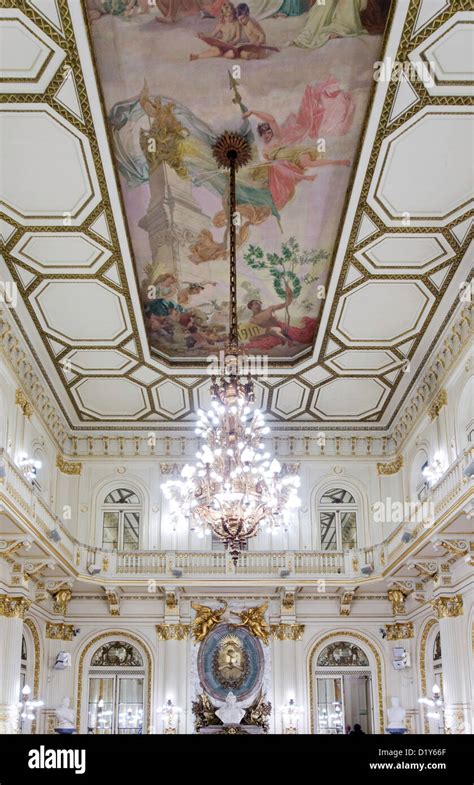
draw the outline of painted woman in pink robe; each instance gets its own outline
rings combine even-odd
[[[333,76],[317,85],[307,85],[298,112],[290,114],[280,126],[272,115],[254,110],[244,113],[244,117],[256,116],[261,121],[256,128],[264,143],[264,158],[268,163],[256,167],[251,174],[252,178],[258,180],[267,177],[268,186],[276,207],[279,211],[293,198],[296,187],[302,181],[312,181],[316,179],[316,174],[309,174],[307,170],[318,167],[332,165],[350,166],[350,161],[325,159],[312,141],[330,136],[340,136],[346,134],[352,122],[355,106],[353,97],[349,92],[343,91]]]

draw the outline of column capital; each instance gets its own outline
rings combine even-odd
[[[414,627],[412,622],[404,622],[400,623],[388,624],[386,626],[387,636],[387,640],[392,641],[414,638]]]
[[[405,606],[406,594],[401,589],[397,588],[392,588],[387,591],[388,598],[392,606],[392,611],[394,616],[398,615],[405,614],[406,610]]]
[[[46,622],[46,638],[53,640],[72,641],[74,637],[74,625],[64,623]]]
[[[436,612],[438,619],[450,618],[463,615],[463,602],[462,595],[459,594],[451,596],[441,596],[430,602]]]
[[[188,624],[176,623],[178,624],[160,624],[156,625],[156,631],[159,640],[167,641],[172,640],[184,640],[189,636],[190,630],[190,625]]]
[[[16,597],[5,594],[0,594],[0,616],[4,616],[10,618],[19,618],[23,620],[27,611],[28,611],[31,605],[31,601],[29,599],[20,596]]]
[[[271,624],[271,633],[274,638],[281,641],[287,640],[298,641],[302,639],[306,625],[298,624],[279,623],[281,624]]]

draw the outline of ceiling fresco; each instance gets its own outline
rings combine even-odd
[[[299,359],[310,352],[318,330],[341,219],[374,82],[373,63],[378,59],[390,3],[386,0],[354,0],[322,4],[308,0],[251,0],[245,5],[219,0],[88,0],[91,37],[118,171],[149,343],[153,350],[174,362],[201,360],[223,348],[228,330],[228,174],[218,169],[211,150],[218,134],[225,130],[236,130],[248,139],[252,152],[251,162],[237,173],[238,314],[240,343],[246,350],[281,362]]]

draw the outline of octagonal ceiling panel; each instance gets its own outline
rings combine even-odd
[[[153,397],[156,403],[156,410],[161,414],[175,418],[187,414],[190,408],[189,390],[184,388],[172,380],[166,380],[153,387]]]
[[[8,215],[26,225],[80,225],[100,201],[100,190],[91,153],[89,140],[55,110],[46,105],[40,104],[21,106],[12,104],[0,106],[0,136],[2,140],[2,177],[0,181],[0,208]],[[28,176],[18,176],[18,172],[27,172]]]
[[[43,274],[51,273],[58,274],[87,274],[92,275],[99,270],[111,256],[111,252],[86,235],[78,232],[61,233],[40,232],[42,233],[25,232],[20,240],[11,252],[12,256],[36,271]]]
[[[112,420],[135,419],[148,413],[150,409],[146,390],[136,383],[126,378],[95,377],[82,380],[71,387],[74,397],[83,411],[92,416]]]
[[[356,379],[338,378],[324,384],[315,392],[312,404],[313,411],[320,417],[327,420],[360,420],[373,415],[379,410],[389,390],[387,386],[380,381],[372,378],[360,378]]]
[[[45,91],[66,55],[50,37],[43,32],[18,9],[4,8],[0,10],[0,92],[20,94],[24,93],[37,94]]]
[[[474,21],[472,15],[469,11],[460,11],[455,14],[411,52],[409,56],[411,62],[429,64],[431,72],[432,79],[426,81],[426,89],[431,96],[464,95],[473,95],[474,91]]]
[[[422,328],[430,307],[434,301],[434,297],[421,282],[409,281],[367,281],[340,298],[336,315],[334,334],[348,345],[374,345],[387,346],[402,342],[417,334]]]
[[[368,202],[387,225],[445,225],[468,210],[473,204],[474,173],[472,157],[466,156],[474,134],[474,111],[468,107],[455,106],[448,108],[426,108],[422,110],[383,141],[369,193]],[[449,151],[449,155],[442,155],[443,151]]]
[[[423,274],[455,257],[455,253],[442,234],[386,234],[371,243],[355,253],[355,257],[364,265],[369,272],[389,275],[405,273],[410,274]]]
[[[325,362],[329,366],[337,373],[345,375],[363,374],[365,375],[384,374],[392,370],[402,362],[391,352],[383,350],[359,350],[345,350],[339,354],[332,357]]]
[[[48,334],[72,345],[118,345],[131,331],[125,302],[123,297],[99,281],[49,281],[41,283],[31,296],[31,300],[37,307],[37,312],[43,328]]]
[[[275,390],[272,400],[272,411],[286,418],[293,418],[304,411],[308,401],[309,395],[309,388],[304,385],[299,381],[287,381],[279,385]]]

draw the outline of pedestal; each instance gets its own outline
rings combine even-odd
[[[199,730],[198,733],[204,735],[216,734],[217,735],[250,735],[263,734],[264,732],[263,728],[259,726],[246,725],[244,726],[240,724],[227,724],[223,725],[213,725],[204,727]]]

